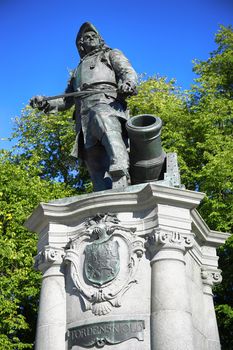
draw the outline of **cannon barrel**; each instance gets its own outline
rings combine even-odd
[[[147,114],[143,115],[138,115],[131,118],[127,121],[126,126],[130,141],[130,168],[131,184],[136,184],[154,181],[163,179],[166,155],[161,146],[161,134],[162,122],[159,117]]]

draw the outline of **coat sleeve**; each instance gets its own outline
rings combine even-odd
[[[47,110],[45,111],[51,113],[55,113],[58,111],[62,111],[66,110],[70,108],[74,105],[75,102],[74,97],[68,97],[64,98],[60,98],[53,100],[49,101],[49,104]],[[73,85],[73,77],[71,77],[68,82],[67,86],[64,92],[65,93],[69,93],[74,92]]]
[[[114,71],[115,71],[116,78],[117,82],[127,82],[131,83],[132,87],[137,85],[137,75],[135,71],[131,65],[129,61],[121,51],[117,49],[114,49],[110,51],[109,56],[110,61]]]

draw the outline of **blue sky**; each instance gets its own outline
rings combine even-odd
[[[146,73],[150,76],[157,74],[178,80],[177,85],[183,88],[189,88],[195,76],[192,72],[192,60],[196,58],[204,60],[209,57],[209,53],[215,49],[214,36],[218,29],[220,24],[227,25],[232,24],[233,14],[233,0],[145,0],[141,1],[125,0],[112,1],[102,0],[43,0],[39,1],[27,0],[0,0],[1,61],[0,66],[1,83],[0,88],[0,139],[8,137],[12,130],[13,124],[12,120],[28,102],[31,97],[36,94],[51,95],[62,93],[66,85],[68,77],[68,70],[73,68],[77,65],[79,58],[75,45],[75,38],[78,30],[83,22],[90,21],[95,25],[110,47],[121,49],[129,59],[138,73]],[[0,148],[9,147],[7,142],[0,140]]]

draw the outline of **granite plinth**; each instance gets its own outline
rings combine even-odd
[[[41,203],[28,220],[25,226],[39,234],[38,251],[36,266],[43,274],[43,278],[37,329],[36,350],[77,350],[89,348],[97,349],[105,346],[114,350],[168,350],[221,349],[213,303],[212,284],[221,282],[221,272],[218,267],[217,247],[226,241],[228,234],[210,230],[196,210],[204,194],[196,192],[149,183],[129,187],[123,191],[106,191]],[[107,257],[97,259],[95,265],[92,260],[101,252]],[[110,272],[106,273],[107,267]]]

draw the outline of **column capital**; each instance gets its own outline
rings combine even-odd
[[[221,272],[223,272],[219,269],[212,269],[204,267],[202,267],[201,270],[201,274],[203,285],[203,290],[205,294],[208,294],[213,295],[212,292],[212,288],[214,284],[220,284],[222,281],[222,277]]]
[[[65,252],[63,248],[54,247],[47,245],[36,255],[35,260],[35,269],[43,272],[43,273],[51,267],[54,266],[60,267],[63,261],[63,257],[65,256]]]
[[[168,259],[172,259],[170,252],[175,251],[181,253],[184,255],[187,250],[192,248],[194,241],[193,237],[186,234],[180,233],[176,231],[155,230],[146,236],[147,241],[145,245],[150,255],[150,259],[151,258],[153,262],[155,259],[158,260],[156,257],[160,251],[165,251],[168,253],[163,255],[165,259],[166,254]]]

